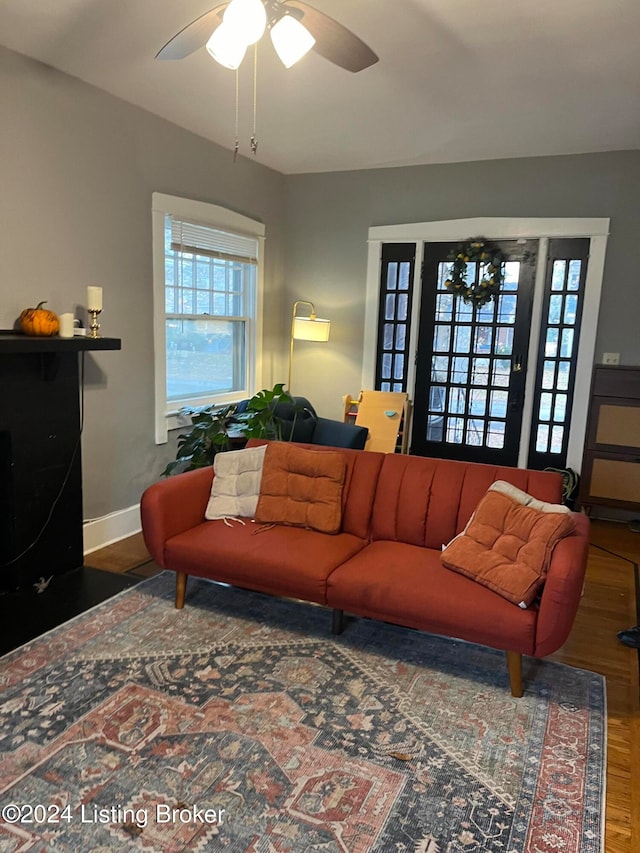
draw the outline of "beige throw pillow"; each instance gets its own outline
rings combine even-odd
[[[217,453],[213,463],[214,472],[211,493],[205,513],[205,519],[212,520],[234,517],[254,518],[260,489],[266,445],[234,451]]]
[[[497,491],[506,495],[515,501],[523,505],[541,512],[546,512],[570,514],[571,510],[566,505],[550,503],[539,500],[513,485],[505,481],[497,480],[489,487],[488,491]]]

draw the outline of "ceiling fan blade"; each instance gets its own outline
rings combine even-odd
[[[378,57],[367,45],[348,29],[331,18],[301,0],[285,0],[284,6],[298,11],[297,17],[315,38],[316,42],[313,49],[322,56],[340,67],[355,73],[364,69],[378,62]]]
[[[229,3],[225,2],[208,11],[187,25],[168,41],[158,52],[155,58],[162,60],[177,60],[182,59],[204,46],[213,32],[222,21],[222,15]]]

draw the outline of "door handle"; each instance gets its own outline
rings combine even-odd
[[[516,355],[514,358],[512,369],[513,372],[522,372],[524,368],[522,356]]]

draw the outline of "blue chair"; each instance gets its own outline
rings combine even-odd
[[[275,408],[275,414],[283,422],[283,439],[299,442],[337,447],[359,449],[364,449],[368,434],[368,428],[320,417],[318,416],[310,402],[305,397],[293,397],[294,404],[282,403],[277,404]]]

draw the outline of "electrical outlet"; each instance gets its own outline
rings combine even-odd
[[[602,363],[606,365],[618,365],[620,362],[620,353],[603,353],[603,359]]]

